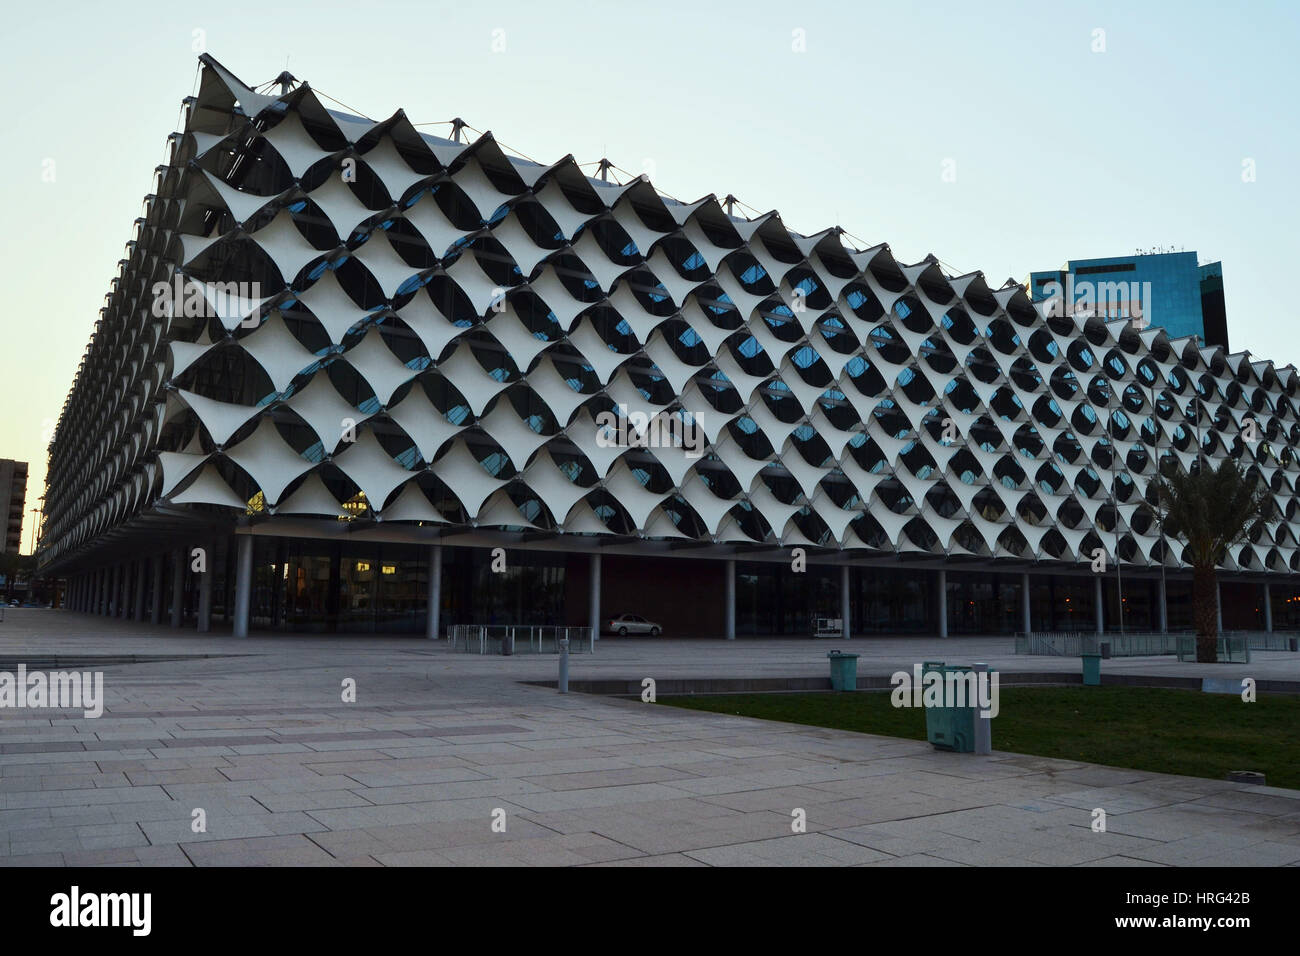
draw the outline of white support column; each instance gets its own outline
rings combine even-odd
[[[946,582],[946,570],[940,569],[938,573],[938,616],[939,638],[948,638],[948,612]]]
[[[184,577],[186,552],[183,548],[177,550],[174,555],[174,563],[171,589],[172,593],[170,617],[170,626],[174,628],[180,628],[183,622],[184,600]]]
[[[1094,574],[1094,589],[1095,623],[1096,633],[1100,635],[1104,634],[1103,582],[1100,574]]]
[[[151,558],[153,579],[152,584],[152,597],[150,615],[151,624],[160,625],[163,603],[164,569],[165,553],[157,553]]]
[[[1266,633],[1273,633],[1273,622],[1271,602],[1271,583],[1265,582],[1263,586],[1264,592],[1264,620]]]
[[[145,581],[146,570],[144,560],[140,559],[135,562],[135,574],[133,604],[132,610],[133,620],[141,623],[145,620],[144,607]]]
[[[1031,635],[1032,630],[1030,580],[1028,572],[1022,574],[1021,586],[1022,624],[1024,633],[1027,637]]]
[[[1217,631],[1220,635],[1223,631],[1222,604],[1221,583],[1216,576],[1216,603],[1217,625]]]
[[[842,628],[841,632],[842,638],[846,640],[851,639],[852,634],[851,623],[850,577],[850,569],[849,565],[842,565],[841,571],[840,599]]]
[[[598,641],[600,636],[601,624],[600,614],[601,610],[601,557],[600,553],[593,553],[590,558],[589,622],[592,629],[592,641]]]
[[[197,627],[198,632],[203,633],[211,632],[211,612],[214,570],[215,549],[209,544],[204,546],[206,552],[204,570],[199,576],[199,601]]]
[[[1162,578],[1159,583],[1158,593],[1159,615],[1159,627],[1162,634],[1167,633],[1168,629],[1167,602],[1167,594],[1166,581]]]
[[[428,559],[429,568],[427,589],[426,638],[430,640],[439,639],[440,625],[442,558],[442,544],[430,545]]]
[[[248,637],[248,632],[251,603],[253,553],[254,542],[252,534],[236,534],[237,546],[233,625],[233,637]]]
[[[735,640],[735,559],[727,559],[725,565],[725,639],[730,640]]]

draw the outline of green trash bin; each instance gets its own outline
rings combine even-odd
[[[965,753],[974,751],[974,735],[977,710],[976,701],[967,700],[967,706],[959,707],[943,703],[938,706],[925,705],[927,740],[938,749]],[[924,682],[926,672],[938,671],[947,686],[946,674],[964,675],[972,672],[972,667],[961,665],[946,665],[941,662],[924,662],[922,676]]]
[[[1081,655],[1083,682],[1084,686],[1100,686],[1100,667],[1101,655],[1085,653]]]
[[[857,678],[856,671],[858,655],[842,653],[837,650],[832,650],[826,655],[830,662],[830,678],[833,691],[855,691]]]

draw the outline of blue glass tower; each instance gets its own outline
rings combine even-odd
[[[1071,312],[1087,309],[1109,317],[1143,317],[1148,324],[1163,327],[1172,338],[1195,334],[1206,344],[1227,346],[1227,335],[1222,313],[1222,275],[1221,262],[1199,266],[1196,251],[1144,254],[1068,261],[1060,270],[1031,272],[1028,281],[1029,293],[1034,302],[1063,297],[1065,310]],[[1207,287],[1217,307],[1207,317],[1203,305]]]

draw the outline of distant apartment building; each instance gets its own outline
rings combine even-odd
[[[1221,261],[1199,265],[1196,251],[1143,254],[1069,261],[1061,269],[1032,272],[1026,282],[1033,302],[1053,302],[1062,315],[1098,316],[1104,319],[1133,318],[1142,326],[1152,325],[1163,328],[1172,339],[1195,335],[1205,345],[1228,347]]]
[[[16,553],[20,550],[28,471],[28,463],[5,459],[0,459],[0,504],[4,504],[4,534],[0,541],[0,554]]]

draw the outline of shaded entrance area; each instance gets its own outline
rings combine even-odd
[[[1160,632],[1162,583],[1158,576],[1123,574],[1122,590],[1115,574],[1053,573],[1005,563],[989,568],[951,562],[810,563],[796,572],[783,550],[733,557],[654,551],[635,553],[633,544],[591,552],[575,550],[589,543],[574,539],[572,550],[504,540],[499,550],[481,542],[452,544],[450,537],[419,542],[370,540],[346,535],[316,538],[219,533],[185,545],[158,543],[159,551],[119,556],[69,576],[68,607],[107,616],[238,633],[241,619],[255,630],[292,633],[399,634],[443,637],[450,625],[590,626],[625,613],[657,622],[669,637],[810,637],[816,618],[847,619],[851,635],[1011,635],[1023,632]],[[1223,631],[1300,630],[1300,585],[1291,580],[1220,578]],[[1192,629],[1191,578],[1167,576],[1163,586],[1166,630]],[[194,547],[202,547],[205,570],[195,569]],[[240,601],[241,568],[249,585]]]

